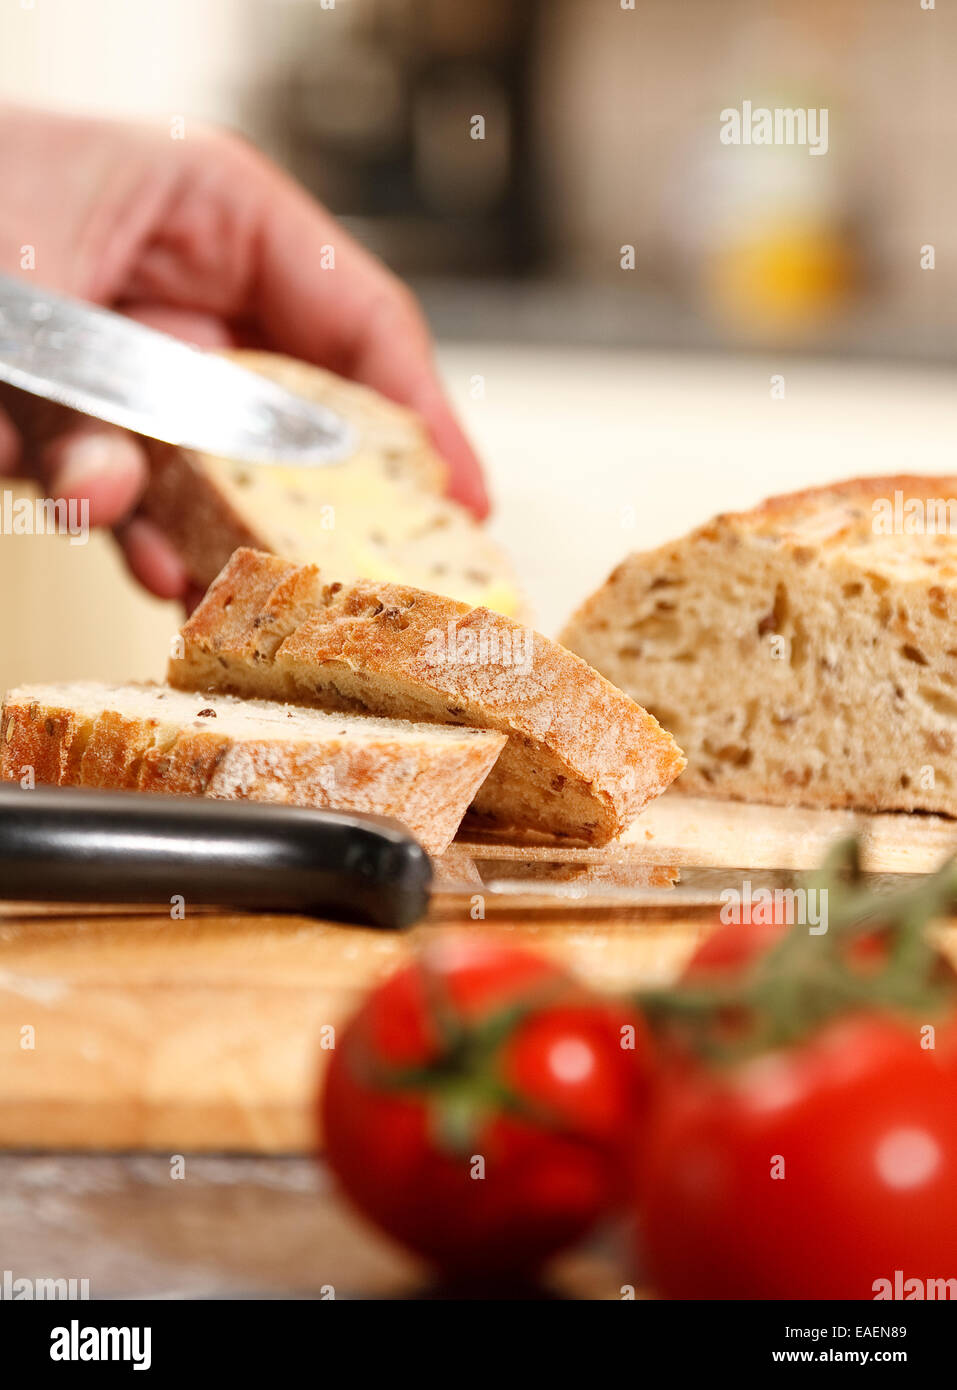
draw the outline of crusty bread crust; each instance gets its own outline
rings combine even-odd
[[[256,544],[257,537],[232,506],[227,497],[208,475],[201,456],[194,451],[153,440],[144,440],[150,467],[148,484],[141,502],[141,510],[164,534],[180,558],[192,583],[202,589],[237,545]]]
[[[193,697],[159,686],[115,687],[82,684],[24,687],[6,694],[0,720],[0,779],[22,781],[30,768],[35,782],[261,801],[389,815],[404,823],[429,852],[439,855],[450,843],[474,794],[506,741],[493,733],[449,739],[450,731],[359,719],[321,716],[315,710],[231,700],[227,697]]]
[[[508,736],[508,744],[475,798],[473,812],[490,824],[529,827],[599,845],[613,838],[678,775],[685,761],[670,735],[648,714],[579,659],[555,643],[501,615],[408,586],[365,581],[324,583],[319,570],[246,549],[237,551],[182,631],[182,651],[170,661],[169,683],[190,690],[220,690],[413,719],[494,729]]]
[[[327,469],[245,466],[154,440],[142,440],[150,459],[150,475],[140,509],[167,535],[196,586],[205,588],[240,546],[252,546],[300,560],[322,560],[327,553],[335,555],[337,570],[345,575],[372,573],[388,577],[445,575],[447,584],[466,598],[492,602],[509,612],[523,606],[511,568],[502,553],[463,507],[443,496],[447,472],[419,416],[365,388],[312,365],[266,352],[234,351],[227,354],[236,362],[340,413],[352,423],[358,441],[352,455]]]
[[[864,540],[873,537],[871,504],[878,498],[892,497],[895,491],[902,491],[906,496],[925,499],[944,497],[957,498],[957,476],[900,474],[883,476],[863,476],[769,497],[748,511],[724,514],[716,518],[716,522],[736,523],[744,530],[763,530],[766,526],[797,531],[808,526],[817,534],[824,534],[829,545],[836,545],[855,537]]]
[[[957,813],[957,643],[951,633],[957,610],[957,534],[885,525],[900,494],[901,505],[953,501],[957,521],[957,476],[898,475],[859,478],[770,498],[750,511],[720,515],[679,541],[627,558],[572,617],[561,640],[669,723],[688,754],[689,766],[679,785],[687,792],[783,804]]]

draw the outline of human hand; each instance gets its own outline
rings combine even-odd
[[[0,105],[0,270],[33,274],[46,287],[109,307],[203,347],[238,345],[265,347],[312,361],[378,390],[421,413],[449,470],[449,492],[482,517],[488,506],[479,464],[446,399],[433,360],[429,330],[412,293],[290,178],[240,138],[205,128],[176,141],[161,127],[100,121]],[[31,463],[52,496],[89,499],[91,523],[115,528],[132,571],[147,588],[161,597],[186,598],[189,586],[185,568],[161,532],[135,509],[147,474],[146,456],[134,436],[82,416],[61,416],[52,435],[30,439]],[[0,473],[15,471],[25,445],[10,419],[0,414]],[[321,247],[335,247],[335,270],[318,270]],[[34,269],[22,271],[25,248],[33,248]]]

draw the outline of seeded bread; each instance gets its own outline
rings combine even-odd
[[[381,814],[402,821],[430,853],[441,853],[451,840],[473,795],[506,741],[494,733],[329,714],[277,703],[191,695],[159,685],[112,686],[82,682],[22,687],[8,692],[3,704],[0,779],[23,781],[31,768],[34,782],[197,795],[229,800],[244,799]]]
[[[673,544],[626,559],[568,623],[561,640],[655,713],[683,744],[690,764],[679,785],[690,792],[781,804],[957,812],[957,535],[906,533],[905,504],[916,525],[935,515],[934,500],[957,499],[957,477],[885,477],[854,480],[772,499],[746,513],[723,515]]]
[[[416,415],[364,388],[311,365],[269,353],[232,352],[233,360],[343,414],[358,431],[358,448],[350,457],[331,467],[280,467],[243,464],[144,439],[151,460],[150,479],[142,504],[143,511],[168,535],[196,584],[205,589],[238,546],[255,546],[293,559],[314,561],[340,576],[406,581],[442,589],[471,603],[483,603],[510,614],[523,606],[509,564],[467,510],[442,495],[446,468],[428,441],[424,425]]]
[[[673,739],[644,711],[585,664],[557,644],[499,614],[411,587],[370,581],[326,582],[314,565],[299,565],[245,548],[235,554],[182,631],[167,677],[174,686],[315,704],[320,707],[496,730],[508,736],[508,743],[474,799],[473,812],[488,825],[529,828],[599,845],[615,837],[682,770],[683,758]]]

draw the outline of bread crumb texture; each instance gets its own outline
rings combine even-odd
[[[957,477],[902,476],[858,479],[770,499],[750,512],[722,515],[673,544],[628,558],[570,620],[561,640],[656,715],[682,744],[689,762],[679,786],[688,792],[776,803],[883,810],[919,810],[957,814],[957,534]]]
[[[453,837],[474,794],[504,745],[502,735],[317,711],[276,702],[243,700],[227,696],[193,695],[159,685],[110,686],[89,682],[23,687],[9,691],[3,702],[0,777],[4,780],[169,793],[355,811],[390,816],[402,822],[431,853],[441,853]]]
[[[419,416],[365,388],[312,365],[269,353],[237,351],[228,354],[236,362],[336,411],[353,424],[357,442],[352,455],[326,467],[255,466],[146,440],[152,469],[141,509],[167,533],[196,584],[206,588],[238,546],[253,546],[291,559],[316,562],[339,576],[412,582],[514,615],[525,607],[510,563],[467,509],[444,496],[447,472]]]
[[[346,581],[248,548],[236,552],[182,631],[181,653],[169,663],[169,683],[184,689],[221,692],[314,705],[318,707],[496,731],[508,740],[473,802],[473,817],[494,828],[522,827],[598,845],[613,838],[678,775],[685,762],[672,737],[647,712],[564,647],[498,613],[408,586],[370,580]]]

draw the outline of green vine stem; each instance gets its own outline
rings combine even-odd
[[[820,871],[808,877],[807,887],[827,894],[828,928],[825,934],[811,934],[805,925],[796,922],[776,945],[733,978],[642,992],[632,998],[658,1030],[677,1035],[693,1052],[716,1061],[733,1061],[794,1042],[838,1015],[866,1009],[934,1017],[954,1006],[955,978],[928,937],[929,925],[957,908],[957,863],[949,859],[937,872],[894,892],[874,891],[861,872],[859,842],[852,838],[835,844]],[[873,969],[864,969],[853,954],[855,943],[867,938],[880,944]]]

